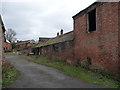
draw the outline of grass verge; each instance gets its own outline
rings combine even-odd
[[[2,66],[2,88],[4,88],[11,83],[14,82],[19,74],[19,73],[7,60]]]
[[[73,66],[61,61],[54,59],[48,59],[44,57],[40,56],[28,56],[22,55],[22,57],[27,59],[28,60],[36,63],[45,65],[53,67],[61,70],[65,72],[65,73],[70,75],[81,80],[91,83],[104,85],[111,88],[120,88],[120,82],[114,80],[101,75],[101,74],[96,73],[91,71],[92,70],[88,70],[84,68],[78,67]]]
[[[8,53],[4,53],[4,55],[13,55],[15,53],[11,52],[6,52]]]

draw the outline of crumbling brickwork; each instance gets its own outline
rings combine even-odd
[[[36,48],[32,49],[33,52],[38,55],[42,55],[49,58],[56,58],[67,62],[71,64],[75,63],[74,62],[74,50],[73,52],[74,48],[74,42],[73,31],[63,34],[63,29],[61,29],[60,34],[60,36],[57,32],[57,36],[53,38],[50,39],[44,43],[41,43],[36,46]]]
[[[91,62],[90,68],[93,68],[105,70],[108,72],[113,73],[118,73],[120,69],[120,53],[119,49],[120,45],[119,39],[120,39],[118,31],[119,33],[120,31],[120,16],[119,18],[120,12],[120,3],[116,2],[110,2],[108,3],[95,3],[89,7],[77,14],[77,15],[73,17],[74,19],[74,34],[75,50],[74,48],[75,59],[77,59],[81,60],[81,63],[84,64],[85,60],[87,60],[88,56],[90,58],[90,62]],[[93,32],[88,32],[88,14],[92,9],[96,9],[96,30]]]
[[[3,48],[4,38],[4,34],[5,30],[1,16],[0,17],[0,63],[1,65],[4,58],[3,57]]]
[[[36,54],[43,55],[49,57],[57,57],[71,64],[81,65],[88,68],[102,70],[106,72],[111,74],[118,75],[120,74],[120,2],[96,2],[94,3],[85,9],[74,16],[73,15],[74,23],[74,29],[73,31],[66,34],[61,34],[60,36],[58,32],[57,35],[57,37],[53,38],[52,38],[42,45],[43,44],[41,44],[34,49],[34,51]]]
[[[2,48],[3,44],[1,43],[3,43],[2,36],[3,36],[2,27],[0,23],[0,61],[1,63],[3,59],[2,56]]]
[[[40,55],[43,55],[50,58],[60,58],[58,59],[66,61],[71,64],[73,63],[73,56],[74,58],[73,54],[74,56],[73,52],[74,54],[73,49],[73,41],[65,41],[67,42],[62,42],[55,44],[50,45],[43,47],[39,48],[40,50]]]
[[[119,62],[118,63],[120,64],[120,3],[119,1],[118,10],[118,34],[119,32],[118,36],[119,46],[118,45],[119,55]],[[120,69],[120,65],[119,66],[119,71]],[[120,72],[119,73],[120,75]]]

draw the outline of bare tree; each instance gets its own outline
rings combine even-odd
[[[6,40],[7,40],[11,43],[12,43],[16,40],[15,35],[16,37],[16,33],[13,29],[9,29],[6,31],[6,35],[4,36],[6,36]]]

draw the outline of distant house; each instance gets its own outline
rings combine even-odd
[[[12,50],[12,45],[10,43],[4,42],[4,52],[11,52]]]
[[[39,37],[39,42],[43,43],[49,40],[51,38],[47,38]]]
[[[28,42],[27,47],[33,46],[35,44],[33,43],[29,43]]]
[[[27,40],[25,41],[17,41],[16,46],[18,49],[23,49],[29,46],[34,46],[32,45],[36,42],[32,40]]]
[[[3,49],[3,45],[5,38],[4,33],[5,35],[5,28],[0,14],[0,64],[2,64],[2,62],[4,59],[3,51],[4,53]]]
[[[39,52],[39,48],[40,44],[43,44],[47,42],[50,38],[44,37],[39,37],[39,39],[38,43],[35,43],[32,47],[32,52],[34,52],[34,54],[38,54]]]
[[[35,41],[33,40],[28,40],[24,41],[17,41],[16,46],[17,51],[18,51],[22,53],[27,53],[31,52],[31,48],[35,43]]]

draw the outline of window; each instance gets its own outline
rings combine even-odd
[[[61,51],[64,51],[65,49],[65,42],[61,43]]]
[[[59,48],[58,44],[54,44],[56,45],[53,45],[53,51],[58,52]]]
[[[93,11],[88,12],[88,32],[92,32],[96,30],[96,9],[91,10]]]

